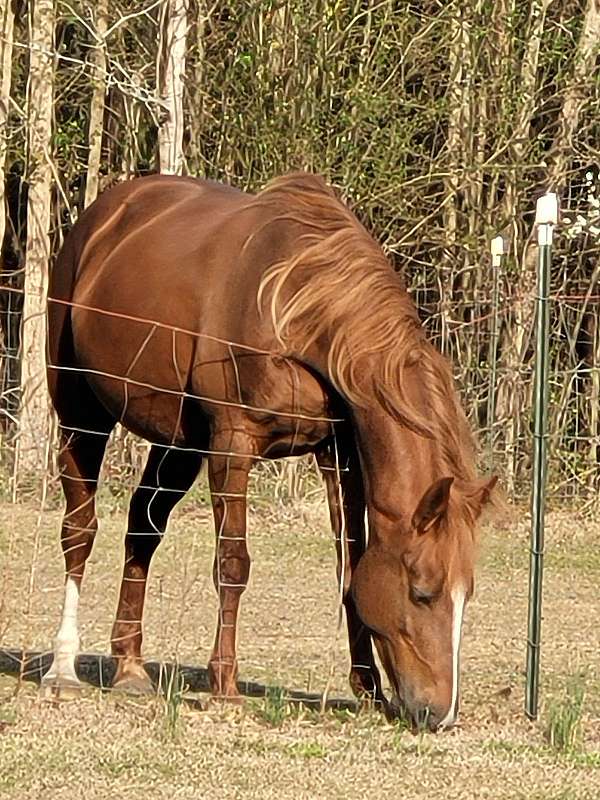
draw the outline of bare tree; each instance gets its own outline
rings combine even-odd
[[[522,409],[527,406],[524,394],[529,388],[520,373],[526,358],[532,315],[531,293],[535,282],[535,269],[523,259],[519,280],[515,283],[511,315],[506,324],[501,347],[504,363],[498,394],[498,414],[504,422],[504,433],[506,468],[506,482],[509,492],[513,491],[517,474],[518,442],[521,435],[523,420]],[[515,117],[512,140],[510,144],[512,163],[518,166],[526,163],[527,149],[530,145],[530,126],[537,109],[536,99],[539,76],[539,66],[540,49],[547,12],[552,0],[533,0],[530,9],[527,32],[527,41],[520,69],[520,103]],[[512,228],[509,235],[512,240],[513,252],[517,253],[522,249],[519,208],[518,175],[516,169],[507,180],[502,219],[511,220]],[[535,251],[530,248],[530,252],[535,258]]]
[[[24,286],[22,330],[21,413],[18,446],[18,475],[45,471],[49,433],[49,410],[45,376],[45,311],[50,250],[49,235],[52,172],[51,165],[52,111],[53,93],[55,8],[53,0],[35,0],[30,19],[30,63],[27,105],[28,137],[27,159],[29,189],[28,194],[26,263]]]
[[[573,151],[573,141],[583,106],[589,98],[595,79],[597,80],[596,62],[600,45],[600,0],[588,0],[583,25],[574,59],[571,77],[566,88],[560,113],[558,130],[552,146],[552,155],[548,173],[549,189],[563,190]]]
[[[97,198],[101,162],[101,158],[107,75],[106,39],[108,17],[108,0],[98,0],[96,11],[96,24],[92,58],[93,70],[93,90],[90,108],[89,131],[88,135],[89,143],[88,165],[86,181],[85,202],[85,208]]]
[[[6,227],[5,222],[7,212],[5,167],[8,144],[8,125],[12,69],[12,60],[14,17],[11,0],[0,0],[0,7],[0,274],[4,266],[2,259],[2,247]],[[4,378],[8,367],[4,336],[4,331],[0,327],[0,390],[4,390]]]
[[[5,230],[5,167],[7,147],[7,127],[9,112],[11,82],[14,17],[11,0],[0,0],[0,132],[0,246],[2,243]]]
[[[183,132],[184,128],[183,101],[186,55],[186,43],[188,28],[188,0],[168,0],[162,7],[160,30],[161,34],[157,66],[159,91],[164,110],[160,123],[158,136],[159,144],[160,171],[164,173],[180,174],[183,166]]]

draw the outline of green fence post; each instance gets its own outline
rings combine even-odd
[[[548,300],[553,230],[558,220],[558,206],[556,193],[548,193],[537,200],[536,221],[538,228],[538,251],[536,317],[536,339],[533,434],[533,471],[529,598],[526,683],[525,712],[531,720],[537,719],[538,709],[542,608],[542,590],[544,539],[544,523],[547,463],[547,420],[548,398],[549,323]]]

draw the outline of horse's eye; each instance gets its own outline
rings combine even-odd
[[[435,595],[425,590],[419,588],[415,586],[411,586],[410,593],[412,601],[417,604],[430,606],[435,599]]]

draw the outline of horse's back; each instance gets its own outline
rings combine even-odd
[[[286,386],[289,377],[251,352],[276,348],[272,330],[260,320],[256,299],[262,274],[276,256],[282,234],[280,226],[268,225],[269,213],[250,195],[216,183],[168,176],[153,176],[119,185],[104,193],[82,216],[71,233],[54,270],[49,296],[60,301],[50,330],[50,352],[56,363],[69,363],[84,372],[88,384],[110,413],[145,438],[183,441],[188,434],[172,427],[185,425],[179,409],[184,396],[205,396],[204,409],[211,416],[231,402],[232,385],[242,382],[245,404],[262,405],[266,393],[271,407],[288,406],[289,385],[280,399],[273,397],[273,385]],[[306,397],[313,397],[314,413],[320,414],[324,395],[313,379],[303,376]],[[233,351],[239,375],[231,377],[228,365]],[[146,429],[150,419],[154,430]]]

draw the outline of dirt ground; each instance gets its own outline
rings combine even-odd
[[[170,698],[139,698],[88,688],[78,700],[56,704],[40,702],[34,682],[19,684],[13,671],[0,672],[0,798],[8,798],[170,798],[411,798],[526,798],[530,800],[596,800],[600,795],[600,524],[557,510],[548,515],[540,720],[533,724],[524,719],[523,707],[528,565],[528,516],[519,511],[506,529],[486,528],[483,533],[476,594],[466,613],[462,662],[461,726],[442,735],[415,734],[385,722],[377,712],[312,711],[285,704],[276,691],[267,700],[248,699],[243,708],[204,707],[188,693],[180,706],[177,691]],[[255,491],[250,516],[251,584],[243,599],[239,647],[241,678],[272,686],[350,697],[347,684],[348,656],[344,630],[339,631],[334,550],[321,491],[298,503],[275,506]],[[200,488],[181,506],[155,559],[147,604],[145,657],[206,667],[217,614],[211,575],[213,532],[210,512]],[[63,566],[58,537],[60,518],[57,502],[44,510],[0,503],[0,648],[48,650],[56,628],[62,599]],[[125,509],[106,495],[101,502],[101,526],[84,585],[81,613],[82,646],[86,653],[107,653],[121,566]],[[564,718],[568,684],[584,689],[580,739],[566,752],[549,745],[547,736],[552,715]]]

